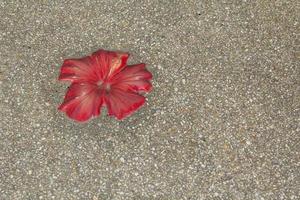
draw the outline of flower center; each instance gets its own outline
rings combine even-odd
[[[98,81],[97,84],[98,88],[102,90],[106,90],[104,91],[109,92],[111,87],[112,86],[108,83],[106,83],[102,81]]]

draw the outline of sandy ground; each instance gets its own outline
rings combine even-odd
[[[193,199],[299,199],[299,160],[300,138],[299,131],[300,83],[299,56],[297,60],[297,37],[299,43],[299,2],[275,0],[207,1],[178,0],[166,1],[159,0],[61,1],[6,1],[0,0],[0,118],[0,199],[90,199],[94,200],[113,199]],[[122,121],[106,116],[106,112],[85,124],[77,124],[56,109],[62,101],[68,84],[56,81],[64,58],[81,57],[101,48],[131,52],[129,63],[145,62],[154,76],[154,91],[147,95],[148,103],[132,116]]]

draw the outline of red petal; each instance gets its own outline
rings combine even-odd
[[[73,83],[70,87],[66,95],[65,96],[64,102],[60,105],[59,110],[63,111],[64,112],[71,118],[78,121],[85,121],[89,119],[94,116],[98,116],[100,113],[101,106],[103,105],[103,98],[101,94],[101,91],[99,91],[97,85],[88,83]]]
[[[105,97],[105,102],[107,106],[109,115],[113,115],[118,119],[122,119],[127,116],[129,115],[136,110],[145,103],[145,97],[144,97],[132,92],[126,92],[119,89],[111,89],[109,93]]]
[[[119,73],[114,76],[111,81],[112,87],[114,88],[118,88],[125,91],[129,90],[132,91],[136,92],[141,91],[145,91],[147,92],[151,90],[152,86],[150,82],[148,81],[152,79],[152,74],[148,71],[146,70],[145,65],[144,63],[140,64],[128,66]]]
[[[91,61],[92,61],[90,57],[83,57],[85,58],[77,59],[69,59],[65,60],[61,68],[61,72],[59,78],[59,80],[63,80],[73,82],[96,82],[98,79],[97,74],[94,72],[96,71],[95,67]]]
[[[128,60],[129,55],[128,53],[116,52],[102,50],[96,51],[98,52],[93,53],[91,57],[95,66],[97,66],[97,73],[101,80],[106,79],[108,79],[117,73],[121,70],[126,66],[127,58]]]

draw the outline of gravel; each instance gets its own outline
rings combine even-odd
[[[227,1],[223,0],[203,1],[184,0],[162,1],[158,0],[64,1],[11,1],[1,0],[0,5],[0,194],[0,199],[89,199],[93,200],[114,199],[223,199],[299,199],[300,100],[299,37],[299,4],[297,0],[287,1]],[[145,62],[154,76],[154,89],[147,97],[148,103],[136,113],[121,122],[107,116],[105,110],[99,118],[80,124],[66,118],[57,108],[62,101],[67,85],[57,81],[60,66],[65,58],[84,56],[100,48],[131,52],[129,63]]]

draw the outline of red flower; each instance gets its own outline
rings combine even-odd
[[[122,119],[135,111],[145,103],[145,97],[139,94],[142,92],[149,92],[152,87],[150,81],[152,78],[152,74],[145,68],[145,64],[127,65],[126,63],[129,56],[127,53],[99,50],[91,55],[80,59],[69,59],[65,60],[61,68],[59,80],[68,81],[72,83],[65,96],[64,101],[58,109],[64,112],[71,118],[78,121],[85,121],[94,116],[98,116],[102,106],[107,106],[108,114],[114,116],[118,119]]]

